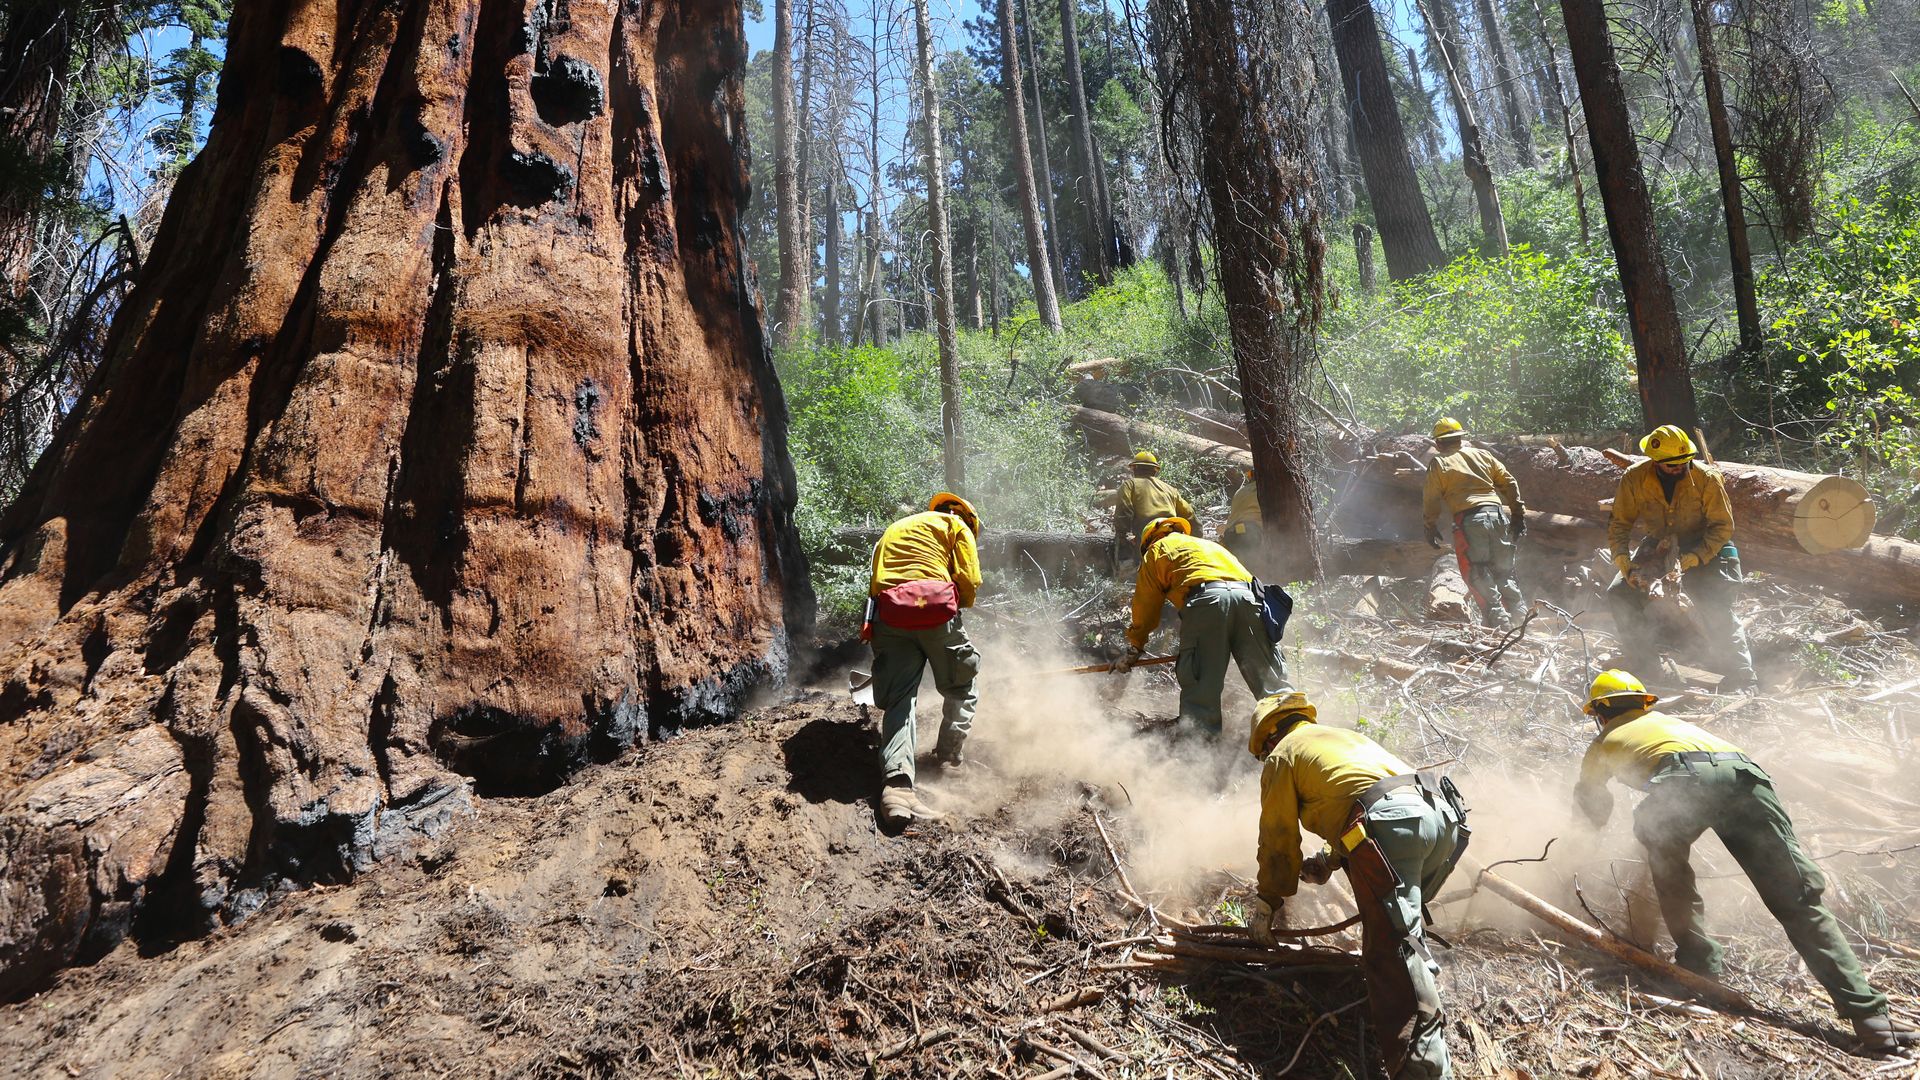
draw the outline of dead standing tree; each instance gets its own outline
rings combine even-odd
[[[744,40],[738,5],[662,1],[639,8],[410,0],[376,5],[262,0],[236,9],[211,140],[181,177],[141,281],[113,325],[105,368],[0,524],[0,996],[123,937],[198,931],[251,912],[277,884],[341,879],[458,815],[471,790],[541,790],[580,763],[655,732],[728,717],[751,687],[784,674],[790,634],[810,619],[811,598],[795,532],[783,402],[763,340],[741,234]]]
[[[1192,93],[1203,185],[1212,210],[1214,241],[1270,552],[1289,580],[1318,576],[1304,430],[1297,413],[1305,377],[1315,363],[1314,340],[1322,310],[1323,219],[1321,178],[1317,174],[1320,78],[1314,67],[1313,13],[1299,0],[1186,0],[1186,22],[1178,34]]]

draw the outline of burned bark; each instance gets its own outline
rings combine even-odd
[[[1311,106],[1318,85],[1312,57],[1311,12],[1298,0],[1269,4],[1235,0],[1189,0],[1184,55],[1195,84],[1195,108],[1202,139],[1202,185],[1210,203],[1222,293],[1245,413],[1269,556],[1291,581],[1317,578],[1320,564],[1312,519],[1312,490],[1307,468],[1306,427],[1298,417],[1302,378],[1315,362],[1315,336],[1322,310],[1323,219]]]
[[[141,283],[113,323],[106,367],[0,524],[0,991],[10,996],[127,934],[159,938],[245,917],[279,886],[344,878],[463,812],[473,792],[535,790],[650,733],[727,718],[749,688],[784,674],[789,634],[810,619],[811,599],[794,531],[784,405],[762,338],[740,232],[743,37],[738,7],[687,2],[613,8],[409,0],[373,6],[262,0],[236,9],[210,141],[180,178]],[[556,78],[576,107],[554,114],[534,85]]]

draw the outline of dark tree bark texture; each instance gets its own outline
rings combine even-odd
[[[1396,280],[1417,276],[1438,267],[1444,260],[1412,162],[1384,56],[1380,35],[1369,0],[1328,0],[1326,4],[1347,105],[1351,112],[1355,148],[1359,157],[1368,198],[1385,253],[1390,278]]]
[[[460,814],[474,792],[542,790],[580,763],[664,730],[727,718],[749,688],[784,674],[789,636],[812,616],[805,567],[796,545],[783,401],[766,351],[737,219],[745,199],[739,6],[690,1],[624,5],[498,5],[475,0],[262,0],[236,7],[210,143],[179,180],[143,279],[113,325],[108,363],[0,526],[0,994],[26,991],[58,966],[97,955],[129,932],[158,940],[244,917],[277,887],[343,878]]]
[[[1740,349],[1750,354],[1759,351],[1762,335],[1741,182],[1731,131],[1715,37],[1715,26],[1706,0],[1690,0],[1710,131],[1715,153],[1725,223],[1728,236],[1730,265]]]
[[[1312,12],[1299,0],[1189,0],[1184,65],[1193,77],[1197,128],[1209,136],[1201,140],[1202,182],[1211,206],[1219,270],[1270,556],[1290,580],[1317,578],[1319,570],[1305,432],[1297,414],[1304,376],[1314,363],[1315,334],[1322,310],[1323,214],[1314,103],[1318,90],[1313,55]]]
[[[1656,232],[1651,201],[1607,24],[1604,0],[1561,0],[1578,90],[1588,122],[1595,172],[1627,305],[1635,351],[1644,418],[1649,427],[1672,423],[1691,431],[1698,417],[1685,340]]]

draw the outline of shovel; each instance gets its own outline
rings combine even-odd
[[[855,703],[863,705],[873,705],[875,701],[872,686],[874,678],[872,673],[853,668],[848,675],[848,691]]]

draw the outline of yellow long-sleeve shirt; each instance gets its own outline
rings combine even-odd
[[[1122,539],[1129,533],[1137,533],[1138,527],[1155,518],[1165,516],[1178,516],[1192,521],[1195,514],[1190,503],[1168,483],[1154,476],[1133,476],[1124,481],[1118,491],[1115,510],[1115,534]]]
[[[1489,452],[1475,447],[1463,447],[1454,453],[1437,455],[1429,461],[1423,495],[1423,510],[1428,530],[1436,528],[1442,512],[1451,517],[1473,507],[1505,505],[1517,516],[1525,511],[1516,482],[1504,465]]]
[[[1158,627],[1163,603],[1170,602],[1177,608],[1183,607],[1189,592],[1195,585],[1216,581],[1250,582],[1253,576],[1234,555],[1216,542],[1180,533],[1170,533],[1154,543],[1144,554],[1138,573],[1131,606],[1131,621],[1125,636],[1134,648],[1144,650],[1151,633]]]
[[[1334,844],[1339,840],[1356,798],[1376,781],[1413,772],[1411,767],[1367,737],[1355,731],[1325,727],[1310,721],[1297,724],[1276,743],[1265,759],[1261,781],[1262,806],[1258,842],[1258,894],[1271,904],[1297,893],[1302,856],[1301,828]]]
[[[891,524],[883,533],[874,551],[871,563],[870,595],[876,595],[894,586],[914,581],[935,580],[951,581],[955,585],[959,607],[971,607],[982,579],[976,542],[972,532],[958,516],[942,511],[927,511],[908,516]]]
[[[1261,511],[1256,486],[1253,481],[1248,481],[1238,488],[1231,499],[1228,516],[1220,531],[1220,535],[1223,539],[1233,532],[1235,526],[1242,524],[1257,524],[1261,522]]]
[[[1667,754],[1686,751],[1739,752],[1739,748],[1693,724],[1652,709],[1628,713],[1609,724],[1590,745],[1585,753],[1575,794],[1577,806],[1597,825],[1603,825],[1611,815],[1613,799],[1606,785],[1610,779],[1635,788],[1644,787]]]
[[[1671,501],[1666,497],[1653,462],[1642,462],[1629,468],[1619,481],[1608,528],[1610,548],[1617,564],[1631,556],[1630,541],[1636,526],[1653,539],[1673,538],[1680,558],[1691,556],[1693,566],[1710,562],[1733,537],[1734,522],[1723,479],[1715,468],[1696,461],[1677,481]]]

